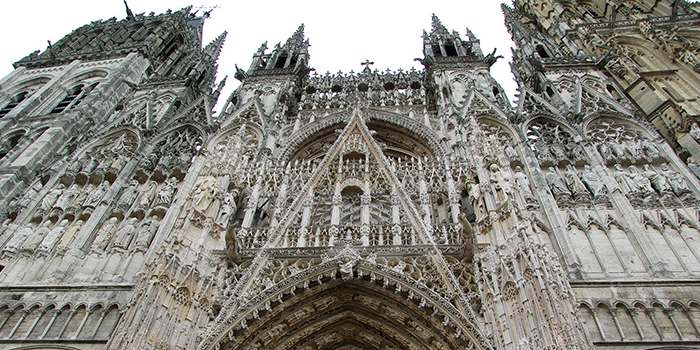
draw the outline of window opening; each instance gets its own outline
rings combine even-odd
[[[60,113],[64,111],[81,93],[84,86],[81,84],[71,89],[69,92],[59,104],[51,110],[50,114]]]
[[[445,45],[446,56],[447,54],[448,58],[450,56],[458,56],[458,54],[456,48],[453,43],[449,43]]]
[[[14,96],[11,100],[4,108],[0,109],[0,118],[4,117],[6,115],[20,103],[25,99],[28,93],[28,92],[25,91],[18,94]]]
[[[549,58],[550,56],[545,49],[543,45],[539,44],[536,47],[537,52],[540,57],[543,58]]]

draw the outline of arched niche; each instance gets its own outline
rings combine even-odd
[[[300,349],[308,345],[313,349],[384,349],[388,348],[433,349],[490,349],[488,343],[479,330],[450,303],[425,286],[394,269],[344,256],[318,265],[289,277],[266,289],[225,319],[219,319],[210,336],[200,344],[199,349]]]

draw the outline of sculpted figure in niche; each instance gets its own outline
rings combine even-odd
[[[648,139],[644,137],[643,137],[641,141],[640,140],[640,145],[645,154],[648,161],[652,161],[661,157],[661,155],[657,147]]]
[[[165,181],[162,187],[157,196],[156,205],[161,205],[168,206],[170,203],[174,194],[177,182],[177,178],[172,177]]]
[[[621,164],[617,163],[614,167],[616,170],[615,177],[618,182],[621,186],[625,192],[634,192],[632,191],[638,187],[636,185],[629,174],[625,172]]]
[[[109,181],[105,180],[98,186],[92,190],[83,204],[83,207],[97,207],[97,206],[104,195],[106,193],[109,186]]]
[[[565,175],[566,182],[568,187],[573,194],[576,195],[588,194],[588,191],[583,183],[578,176],[576,168],[572,165],[568,165]]]
[[[146,251],[150,245],[157,231],[160,224],[160,220],[157,215],[153,215],[149,218],[148,218],[140,228],[135,245],[135,249],[139,250]]]
[[[581,178],[583,182],[591,193],[596,197],[605,196],[605,185],[601,177],[592,171],[589,165],[585,165]]]
[[[479,220],[485,217],[487,213],[483,201],[481,197],[481,193],[480,184],[472,182],[467,184],[469,194],[469,198],[471,201],[477,220]]]
[[[32,254],[36,249],[40,243],[50,231],[50,227],[54,224],[50,220],[46,220],[41,227],[34,232],[29,237],[25,242],[22,247],[20,251],[24,253]]]
[[[644,174],[640,173],[637,167],[633,165],[629,166],[629,172],[628,176],[632,180],[630,189],[632,193],[633,192],[641,194],[644,196],[655,193],[650,181]]]
[[[690,188],[681,174],[678,172],[670,170],[667,163],[661,164],[662,174],[668,181],[674,193],[680,197],[688,194],[692,193]]]
[[[615,161],[612,150],[612,146],[610,142],[606,141],[604,141],[598,145],[598,149],[601,155],[607,162],[611,162]]]
[[[584,151],[582,146],[576,142],[568,139],[567,140],[565,144],[565,147],[568,153],[569,158],[574,161],[577,162],[585,160]]]
[[[490,181],[493,185],[496,190],[497,197],[498,201],[502,201],[506,200],[510,196],[512,196],[512,187],[510,182],[510,178],[502,172],[497,164],[492,164],[489,168],[491,172]]]
[[[93,248],[97,251],[104,251],[109,243],[116,232],[116,230],[118,219],[117,217],[111,217],[105,222],[97,234]]]
[[[619,143],[615,142],[611,142],[610,145],[614,159],[618,162],[622,162],[627,159],[627,156],[625,146]]]
[[[136,228],[135,228],[138,218],[134,217],[130,217],[127,221],[117,232],[114,239],[113,248],[118,248],[127,249],[131,241]]]
[[[69,248],[77,234],[80,230],[84,224],[84,220],[80,219],[69,228],[61,238],[57,248],[61,251],[65,251]]]
[[[626,150],[629,155],[632,162],[638,162],[644,158],[644,156],[641,148],[637,142],[632,140],[629,140],[625,142],[625,146]]]
[[[17,252],[19,248],[29,236],[35,231],[37,225],[35,222],[31,222],[24,226],[18,229],[4,247],[2,251],[2,255],[4,259],[4,257],[13,255]]]
[[[566,153],[564,145],[556,141],[550,145],[551,154],[552,153],[557,162],[561,162],[569,159]]]
[[[64,191],[60,197],[59,197],[54,205],[55,208],[60,208],[62,211],[69,207],[73,200],[77,195],[80,187],[76,184],[74,184]]]
[[[61,183],[55,188],[49,191],[42,200],[41,205],[42,210],[47,212],[51,210],[65,188],[65,185]]]
[[[204,214],[207,210],[211,204],[218,191],[217,190],[218,184],[214,178],[206,178],[200,185],[195,193],[193,203],[194,209]]]
[[[555,198],[563,195],[567,195],[571,196],[572,194],[571,192],[562,179],[555,171],[554,167],[550,167],[549,171],[546,175],[546,179]]]
[[[137,195],[137,188],[139,184],[137,180],[132,180],[129,185],[124,191],[119,199],[118,204],[117,202],[117,207],[122,210],[126,210],[131,207],[135,200]]]
[[[88,174],[92,174],[92,172],[96,169],[99,164],[99,160],[94,156],[88,156],[90,160],[86,159],[85,161],[85,165],[82,170],[83,173]]]
[[[517,166],[514,174],[515,182],[518,188],[523,194],[525,198],[532,198],[533,194],[531,190],[529,180],[526,174],[525,174],[520,166]]]
[[[143,209],[148,208],[149,208],[155,197],[157,193],[157,187],[158,183],[153,180],[152,179],[149,183],[147,188],[140,199],[138,207]]]
[[[687,158],[687,165],[693,174],[699,179],[700,179],[700,165],[697,163],[695,161],[692,157],[688,157],[690,158]]]
[[[221,226],[227,227],[230,216],[236,212],[237,208],[236,204],[238,196],[238,189],[234,189],[232,194],[228,192],[224,194],[223,201],[215,222]]]
[[[69,223],[69,220],[63,219],[57,226],[50,230],[46,237],[42,241],[38,248],[39,253],[47,254],[52,251],[57,242],[62,236],[66,229],[66,227]]]
[[[665,176],[654,171],[649,164],[643,165],[643,175],[648,179],[652,186],[656,191],[662,195],[666,195],[667,194],[672,193],[672,189]]]
[[[700,143],[700,128],[697,123],[693,123],[691,127],[689,132],[691,136],[696,142]]]

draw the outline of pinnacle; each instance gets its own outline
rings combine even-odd
[[[206,46],[203,50],[204,53],[215,60],[217,60],[222,48],[225,39],[227,35],[227,31],[225,31]]]
[[[299,46],[303,44],[304,42],[304,29],[305,27],[303,23],[302,23],[287,41],[284,46]]]
[[[438,34],[438,33],[442,35],[449,35],[449,33],[445,26],[441,23],[440,19],[433,13],[432,16],[432,30],[431,34]]]

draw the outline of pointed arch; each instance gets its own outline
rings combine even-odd
[[[371,333],[377,332],[388,337],[395,347],[409,348],[410,344],[418,344],[417,348],[428,349],[436,348],[455,349],[467,348],[490,349],[489,343],[476,325],[475,319],[469,320],[449,301],[423,284],[404,274],[400,269],[378,264],[370,257],[362,259],[357,255],[344,252],[332,259],[290,276],[267,288],[260,294],[242,304],[225,319],[220,318],[210,334],[200,345],[198,349],[233,349],[254,348],[256,343],[263,348],[289,349],[313,341],[324,342],[323,337],[332,333],[337,326],[345,324],[354,325],[365,324]],[[341,333],[339,338],[330,341],[335,345],[354,344],[356,338],[346,338]],[[370,349],[380,349],[385,343],[374,344],[369,342]]]

